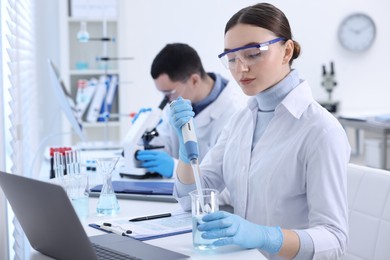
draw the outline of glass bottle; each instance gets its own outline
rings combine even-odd
[[[83,22],[80,22],[80,29],[77,34],[77,37],[79,44],[77,44],[77,52],[76,54],[78,58],[75,65],[77,70],[84,70],[88,69],[89,65],[88,64],[88,55],[90,46],[87,44],[90,38],[89,33],[87,30],[87,24],[85,21],[81,21]]]

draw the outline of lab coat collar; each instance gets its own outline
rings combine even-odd
[[[216,100],[223,90],[227,85],[229,81],[221,76],[220,74],[212,73],[206,73],[214,80],[214,84],[211,90],[211,91],[207,97],[197,103],[192,104],[195,115],[199,114],[201,111],[209,105]]]
[[[281,105],[296,118],[299,119],[304,112],[307,108],[314,100],[311,92],[310,87],[307,82],[308,81],[301,80],[300,84],[292,90],[290,92],[276,108],[274,113],[276,114],[280,113]],[[251,97],[248,101],[248,108],[252,111],[256,110],[257,112],[258,106],[257,100],[255,97]]]
[[[310,104],[314,102],[310,88],[307,82],[302,80],[300,84],[289,93],[286,97],[276,109],[275,112],[279,109],[281,105],[287,109],[295,118],[299,119],[308,107]]]
[[[229,82],[225,88],[224,88],[220,94],[220,96],[198,114],[195,118],[197,127],[202,127],[209,124],[212,120],[219,118],[231,104],[226,104],[225,101],[226,99],[222,97],[228,95],[234,95],[233,91],[233,87],[235,87],[230,83]]]

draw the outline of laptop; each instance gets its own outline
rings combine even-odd
[[[189,257],[185,255],[148,244],[129,237],[121,236],[114,234],[107,234],[90,237],[88,237],[71,203],[62,187],[52,184],[0,171],[0,185],[29,241],[32,247],[37,251],[45,255],[58,259],[70,259],[74,260],[95,259],[119,259],[106,256],[97,256],[97,252],[104,251],[110,251],[110,253],[120,254],[125,257],[120,259],[188,259]]]

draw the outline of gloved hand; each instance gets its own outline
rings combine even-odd
[[[174,128],[175,129],[178,136],[179,142],[179,159],[188,164],[190,163],[185,147],[181,130],[181,127],[186,123],[192,118],[194,117],[195,113],[194,113],[192,108],[191,101],[189,100],[184,99],[180,96],[175,102],[171,103],[170,112],[170,123]]]
[[[155,172],[165,177],[170,178],[172,177],[174,168],[174,162],[173,158],[164,151],[148,150],[141,150],[137,152],[136,157],[137,160],[142,161],[142,164],[141,164],[143,168],[147,168],[149,172]]]
[[[138,112],[134,117],[131,122],[133,125],[141,113],[148,112],[152,110],[151,108],[141,108]]]
[[[204,232],[201,238],[208,239],[219,239],[212,244],[218,246],[235,244],[245,248],[257,248],[268,252],[272,254],[278,253],[283,243],[283,235],[280,227],[271,227],[254,224],[237,215],[222,211],[219,211],[205,215],[202,219],[205,222],[198,226],[198,230]]]

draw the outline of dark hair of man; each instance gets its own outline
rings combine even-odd
[[[195,50],[187,44],[177,43],[167,44],[157,55],[154,59],[151,68],[151,75],[153,79],[157,79],[160,75],[164,74],[168,75],[171,81],[176,82],[176,81],[185,82],[193,74],[199,74],[202,78],[206,78],[206,73],[203,67],[199,56]]]
[[[274,33],[278,37],[283,37],[287,39],[291,39],[294,43],[294,50],[292,58],[290,61],[290,66],[293,60],[297,58],[300,54],[301,49],[299,43],[293,40],[290,26],[288,20],[283,12],[271,4],[267,3],[260,3],[250,6],[246,7],[242,9],[233,15],[227,23],[225,29],[225,34],[233,27],[238,24],[246,24],[261,27],[270,31]]]

